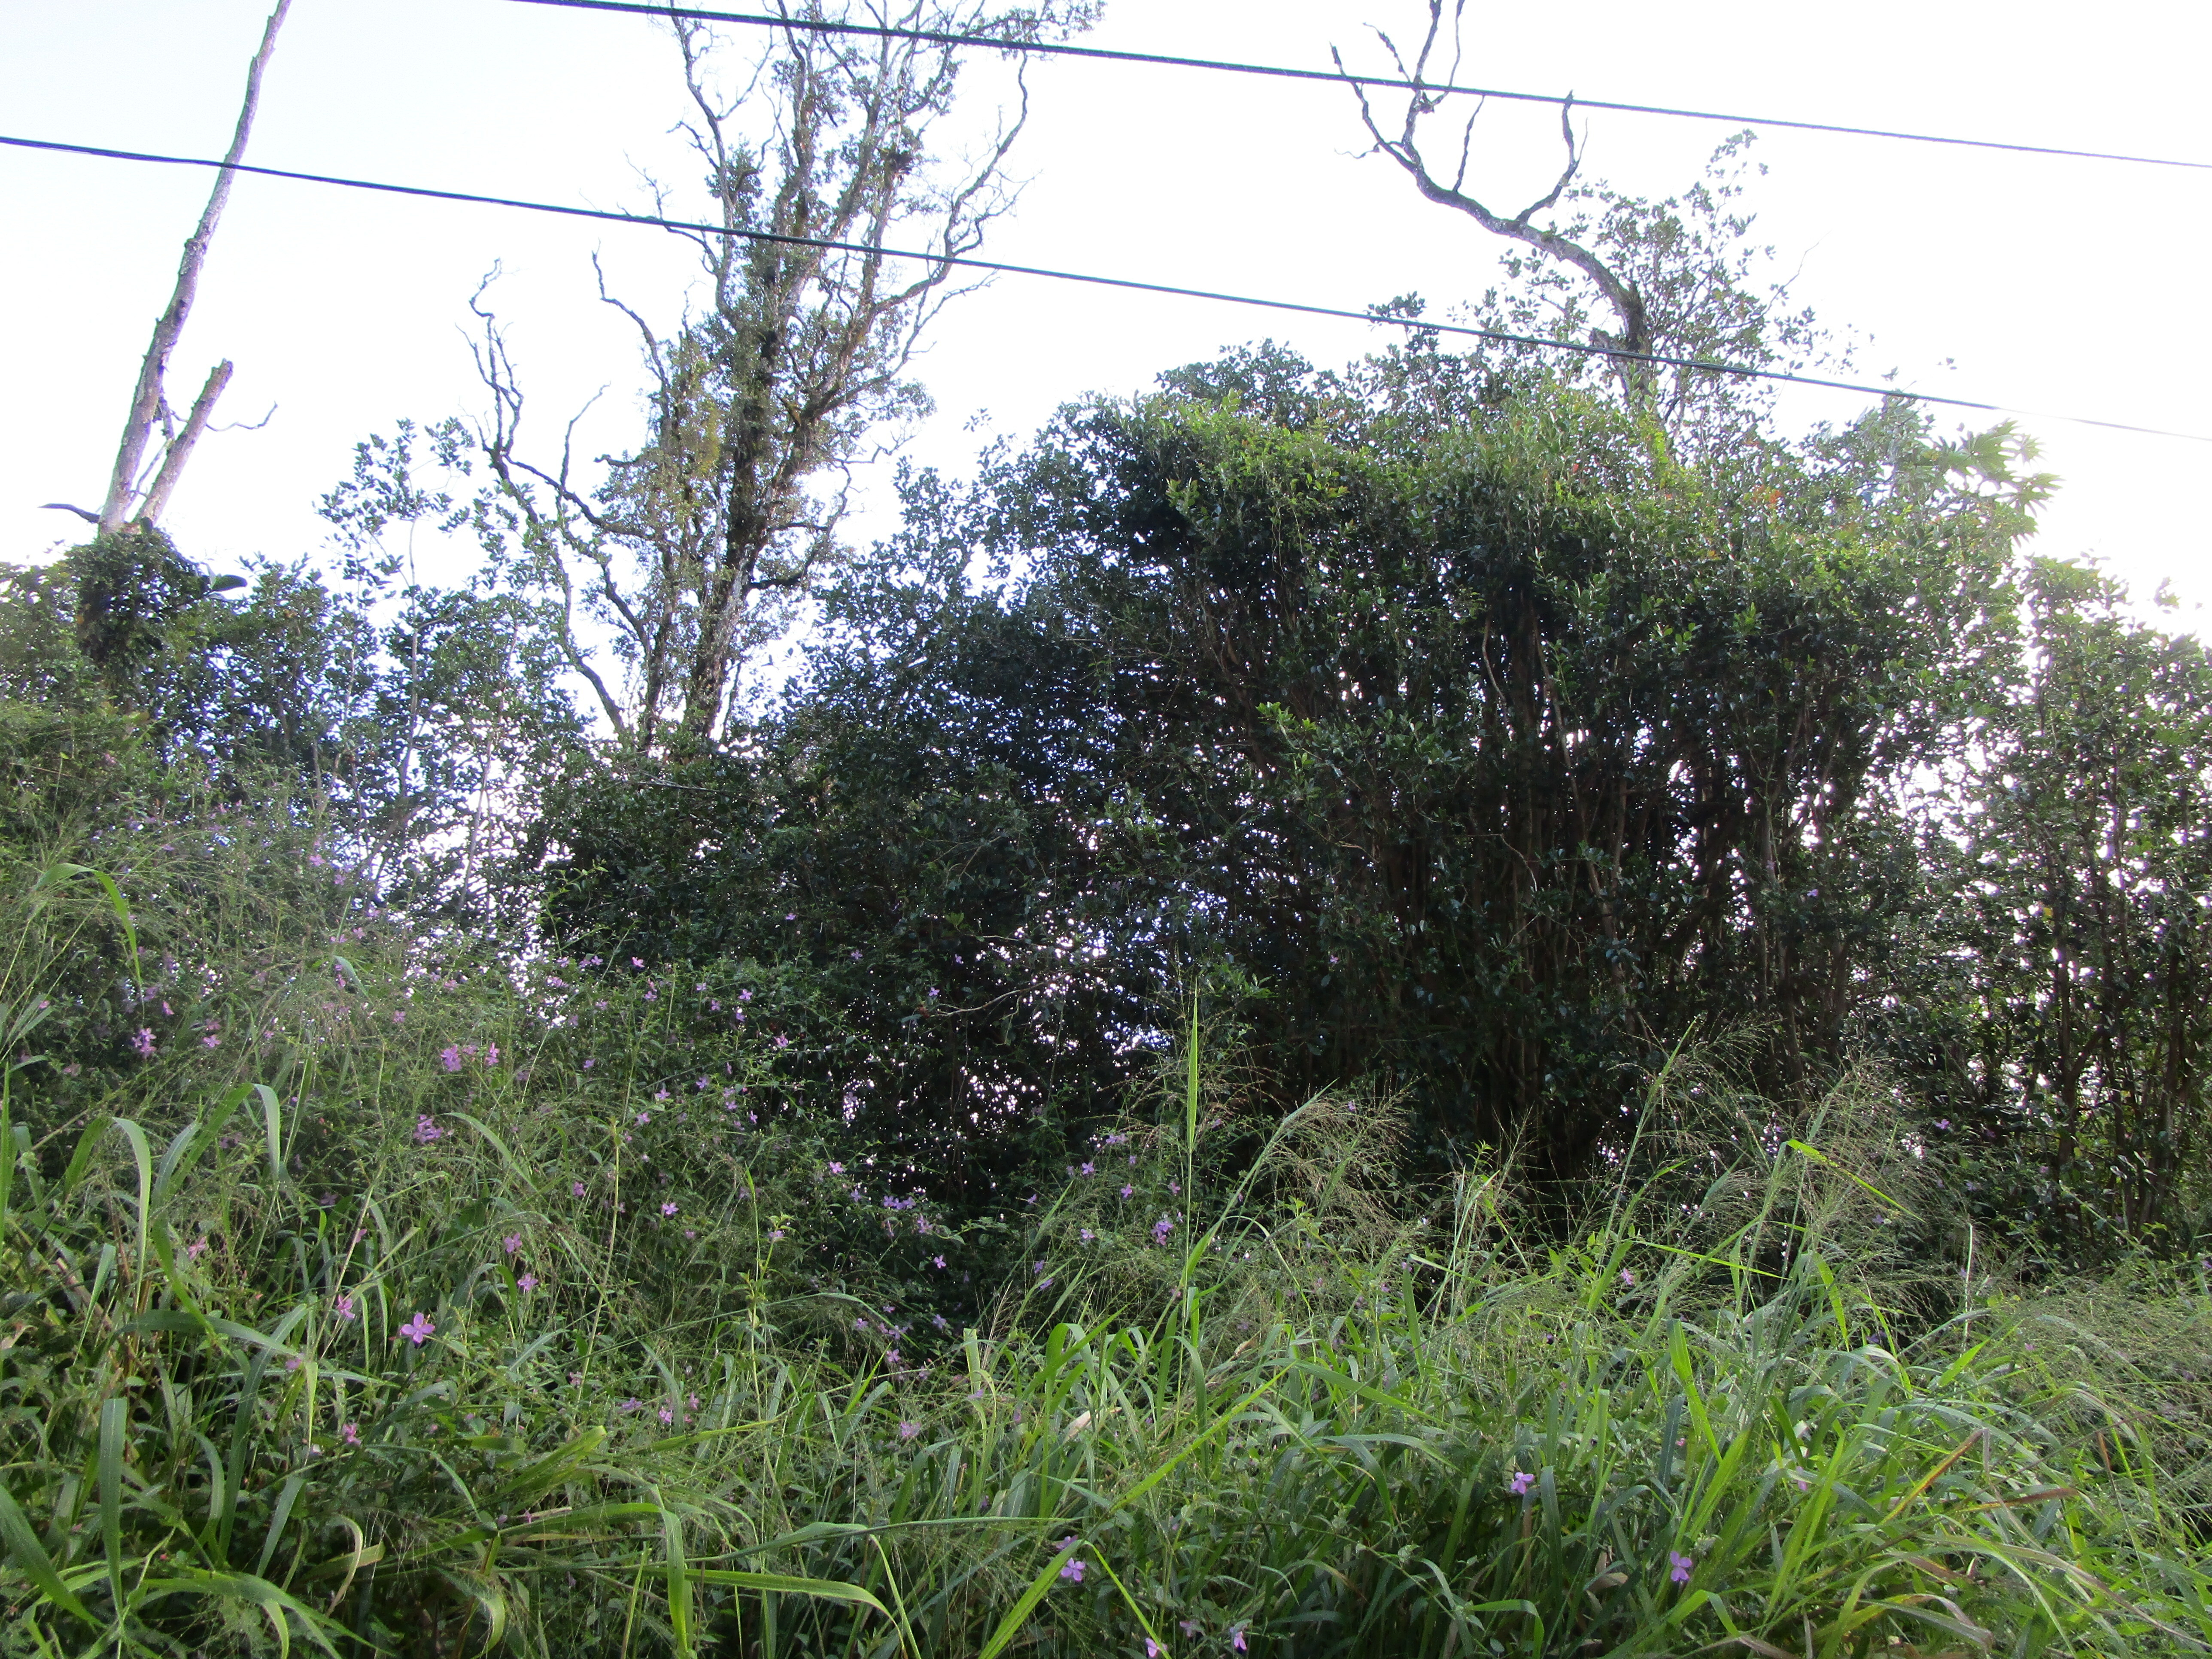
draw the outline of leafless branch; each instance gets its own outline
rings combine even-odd
[[[1389,158],[1408,175],[1425,198],[1467,215],[1488,233],[1525,245],[1579,271],[1594,284],[1616,317],[1614,331],[1593,331],[1593,343],[1631,358],[1650,352],[1652,334],[1643,294],[1595,252],[1552,228],[1534,223],[1535,216],[1552,210],[1580,171],[1583,154],[1573,131],[1571,97],[1561,107],[1561,132],[1566,152],[1565,164],[1548,191],[1515,215],[1502,216],[1466,189],[1476,108],[1462,130],[1456,167],[1449,183],[1437,175],[1423,154],[1419,131],[1425,120],[1439,111],[1449,95],[1428,85],[1426,69],[1445,29],[1443,0],[1429,0],[1429,21],[1419,53],[1410,69],[1389,37],[1376,31],[1402,77],[1415,83],[1407,100],[1402,120],[1395,131],[1386,131],[1364,86],[1352,86],[1374,150]],[[1617,365],[1632,401],[1643,401],[1650,380],[1648,367],[1623,360]],[[1453,8],[1450,29],[1455,71],[1460,58],[1462,1]],[[1337,67],[1345,71],[1344,58],[1332,49]]]
[[[168,306],[156,323],[118,448],[100,522],[102,532],[113,533],[134,515],[134,496],[157,422],[167,427],[164,380],[167,364],[192,307],[212,237],[228,201],[235,177],[234,167],[243,158],[257,111],[263,76],[292,0],[277,0],[248,69],[246,85],[231,145],[198,225],[186,244]],[[153,489],[135,515],[152,523],[174,489],[185,454],[205,427],[213,401],[229,376],[227,362],[204,389],[181,440],[173,435]]]
[[[167,448],[161,468],[139,510],[138,517],[148,524],[157,522],[177,484],[195,444],[207,428],[215,403],[229,382],[234,365],[226,358],[212,370],[191,407],[182,432],[171,440]]]

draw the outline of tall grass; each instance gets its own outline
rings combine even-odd
[[[152,1057],[86,1100],[42,1082],[35,952],[0,991],[10,1072],[0,1103],[0,1410],[11,1653],[538,1655],[1381,1655],[2183,1653],[2212,1640],[2203,1553],[2204,1285],[2114,1283],[2030,1301],[1971,1268],[1941,1296],[1899,1297],[1889,1237],[1913,1211],[1913,1157],[1865,1085],[1848,1083],[1805,1135],[1737,1135],[1722,1163],[1674,1158],[1597,1200],[1566,1243],[1539,1243],[1502,1169],[1398,1191],[1386,1103],[1316,1099],[1270,1132],[1261,1149],[1207,1092],[1194,1039],[1172,1085],[1073,1158],[1062,1189],[1010,1208],[1028,1243],[1010,1283],[974,1282],[987,1254],[878,1170],[842,1167],[835,1129],[777,1091],[775,1036],[731,1018],[742,985],[537,962],[470,977],[424,969],[424,946],[364,931],[284,963],[131,994],[173,1009]],[[42,893],[75,892],[137,945],[123,897],[58,872]]]

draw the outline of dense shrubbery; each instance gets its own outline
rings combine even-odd
[[[413,484],[404,433],[331,500],[347,568],[219,584],[149,531],[95,541],[56,573],[12,573],[0,619],[1,1415],[9,1652],[647,1654],[1377,1654],[2199,1652],[2212,1633],[2200,1555],[2212,1496],[2212,1305],[2198,1259],[2212,680],[2202,647],[2135,624],[2094,572],[2009,562],[2039,485],[1997,440],[1948,449],[1895,409],[1792,453],[1753,447],[1686,467],[1618,410],[1419,348],[1331,376],[1264,351],[1178,374],[1158,399],[1079,406],[967,490],[910,479],[908,533],[836,590],[808,673],[737,743],[589,745],[511,593],[397,589],[375,526],[457,507]]]
[[[1407,1192],[1390,1175],[1403,1118],[1373,1098],[1325,1097],[1261,1132],[1190,1063],[1181,1089],[1098,1133],[1055,1186],[1006,1212],[1022,1261],[953,1232],[781,1085],[775,1017],[739,984],[675,984],[635,966],[438,963],[432,944],[364,927],[338,966],[318,951],[273,967],[251,1008],[214,989],[188,1008],[148,984],[149,1047],[73,1110],[49,1064],[11,1070],[6,1207],[8,1529],[16,1651],[249,1651],[288,1640],[344,1652],[989,1652],[1529,1653],[1680,1651],[1735,1639],[1747,1651],[2194,1652],[2212,1630],[2198,1555],[2212,1344],[2203,1284],[2156,1279],[2021,1297],[1972,1259],[1931,1274],[1923,1236],[1951,1224],[1942,1191],[1882,1090],[1847,1083],[1780,1144],[1775,1111],[1686,1055],[1650,1085],[1636,1164],[1567,1239],[1540,1246],[1503,1170]],[[39,1009],[18,963],[6,988],[19,1042],[37,1047]],[[24,932],[67,950],[58,902]]]

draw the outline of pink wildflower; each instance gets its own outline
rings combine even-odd
[[[408,1338],[416,1347],[420,1347],[436,1329],[426,1313],[418,1311],[412,1321],[402,1325],[398,1334]]]
[[[131,1046],[142,1059],[152,1059],[155,1051],[155,1039],[150,1029],[142,1028],[133,1039]]]
[[[459,1047],[449,1045],[440,1053],[440,1058],[445,1070],[449,1073],[458,1073],[461,1067],[462,1059]]]

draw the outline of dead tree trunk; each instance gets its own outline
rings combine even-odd
[[[98,523],[102,534],[112,534],[133,520],[151,524],[166,506],[194,444],[207,427],[216,401],[228,380],[232,366],[225,361],[210,374],[181,432],[176,430],[163,386],[167,364],[193,304],[211,238],[229,198],[236,166],[243,158],[258,106],[263,76],[292,0],[277,0],[249,68],[246,89],[234,137],[208,203],[191,236],[187,240],[169,305],[157,321],[142,368]],[[149,488],[140,488],[157,424],[167,436],[159,471]]]

